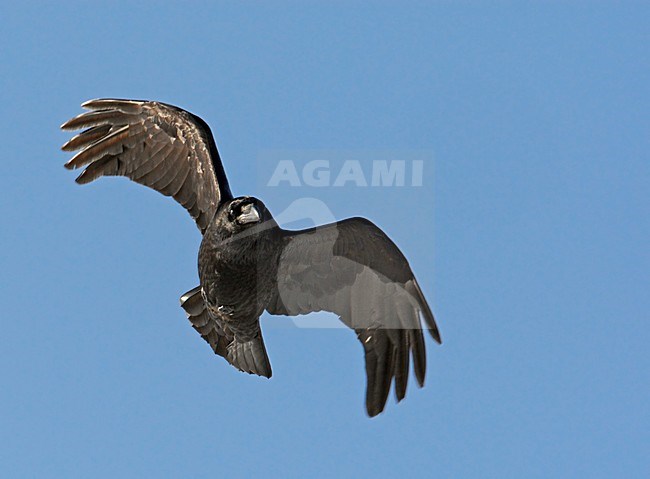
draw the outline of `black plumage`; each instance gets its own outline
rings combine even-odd
[[[72,169],[86,167],[76,181],[84,185],[102,176],[124,176],[173,198],[188,210],[203,235],[198,258],[200,285],[183,295],[180,301],[191,323],[217,354],[242,371],[271,378],[271,367],[262,336],[259,320],[264,311],[276,315],[299,315],[319,311],[334,312],[345,325],[354,330],[364,349],[367,379],[366,408],[371,417],[383,411],[393,381],[398,402],[405,397],[411,359],[418,384],[423,386],[426,372],[426,356],[423,328],[440,344],[440,335],[431,311],[405,257],[383,231],[366,219],[355,218],[300,231],[288,231],[279,227],[264,204],[256,198],[232,196],[213,137],[207,124],[198,117],[182,109],[158,102],[109,99],[87,101],[82,106],[90,110],[62,124],[64,130],[86,129],[61,147],[66,151],[80,150],[65,166]]]

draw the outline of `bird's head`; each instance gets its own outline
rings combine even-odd
[[[220,208],[214,221],[214,225],[222,238],[230,238],[236,235],[247,233],[257,234],[268,228],[278,227],[271,214],[263,203],[256,198],[247,196],[235,198],[227,202]]]

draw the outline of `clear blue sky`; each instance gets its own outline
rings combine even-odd
[[[0,474],[3,478],[282,477],[643,477],[650,469],[649,371],[650,101],[650,7],[642,2],[549,2],[508,4],[295,2],[273,7],[257,2],[154,3],[86,2],[5,4],[0,15],[1,140],[0,215],[2,342],[0,353]],[[200,237],[188,215],[172,201],[125,180],[105,179],[84,188],[75,185],[58,148],[68,137],[57,126],[78,112],[81,101],[106,96],[155,99],[177,104],[202,116],[213,128],[234,193],[260,195],[276,215],[301,197],[322,201],[336,218],[365,215],[387,231],[408,257],[437,316],[445,345],[429,344],[427,384],[424,389],[410,388],[405,401],[370,421],[363,411],[365,380],[361,348],[348,330],[292,327],[291,322],[264,316],[263,326],[274,371],[271,381],[240,374],[215,355],[191,328],[178,304],[179,295],[197,284],[196,258]],[[425,160],[422,187],[267,187],[268,176],[284,153],[295,160],[303,153],[336,161],[356,156],[365,167],[376,157]]]

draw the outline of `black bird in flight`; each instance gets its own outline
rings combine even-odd
[[[70,169],[85,168],[76,181],[83,185],[103,176],[123,176],[173,198],[189,212],[203,235],[198,257],[200,285],[181,296],[181,304],[193,326],[218,354],[239,370],[269,378],[272,373],[258,320],[264,311],[274,315],[300,315],[318,311],[333,312],[347,326],[354,330],[364,349],[367,379],[366,408],[371,417],[383,412],[393,379],[397,402],[405,397],[411,359],[419,387],[424,385],[426,360],[422,321],[434,340],[441,343],[440,335],[432,313],[405,257],[383,231],[366,219],[354,218],[300,231],[290,231],[280,228],[264,204],[255,197],[233,197],[210,129],[202,119],[180,108],[159,102],[113,99],[96,99],[82,104],[88,111],[64,123],[62,130],[85,129],[62,146],[63,151],[81,150],[64,165]]]

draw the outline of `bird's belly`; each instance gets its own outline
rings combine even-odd
[[[221,326],[230,330],[237,336],[243,339],[258,332],[258,320],[264,310],[267,297],[266,288],[259,284],[256,273],[238,272],[231,269],[226,271],[214,269],[201,275],[201,283],[204,301],[210,314]]]
[[[259,318],[265,309],[271,295],[276,274],[268,268],[273,262],[267,256],[255,253],[245,254],[247,249],[231,249],[213,246],[205,237],[199,253],[199,274],[205,303],[214,319],[229,328],[238,336],[259,332]]]
[[[258,303],[260,293],[256,279],[246,274],[237,275],[230,272],[227,275],[216,274],[201,278],[201,282],[205,295],[206,303],[215,307],[222,313],[231,316],[237,316],[241,313],[249,311],[252,307]]]

